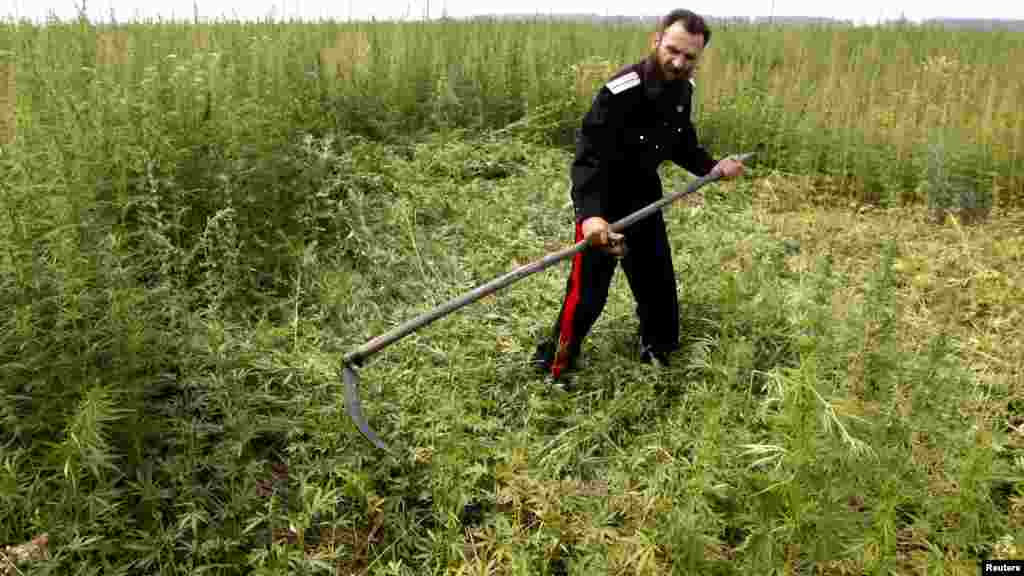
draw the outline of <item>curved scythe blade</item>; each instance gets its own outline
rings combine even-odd
[[[342,375],[345,386],[345,396],[348,414],[363,435],[372,443],[379,448],[386,451],[390,451],[388,447],[370,427],[363,413],[358,389],[359,381],[358,375],[354,369],[346,363],[343,367],[342,371]]]

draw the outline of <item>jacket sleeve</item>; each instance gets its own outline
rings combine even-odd
[[[687,91],[683,101],[683,117],[680,123],[679,140],[674,147],[673,162],[698,177],[705,176],[714,168],[717,163],[706,150],[699,143],[696,132],[691,120],[691,104],[692,92]]]
[[[624,95],[613,95],[607,87],[603,86],[595,97],[591,108],[583,119],[581,129],[577,132],[576,155],[571,167],[572,195],[577,222],[596,216],[607,218],[607,213],[611,183],[611,172],[617,155],[616,142],[621,125],[623,114]]]

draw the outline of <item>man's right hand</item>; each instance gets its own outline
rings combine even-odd
[[[612,232],[611,233],[609,223],[601,217],[590,217],[582,222],[582,233],[585,238],[591,238],[591,245],[600,249],[607,254],[617,257],[623,257],[626,253],[626,247],[623,234]]]

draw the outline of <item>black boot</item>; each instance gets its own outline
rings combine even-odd
[[[552,367],[557,349],[553,340],[544,340],[538,345],[530,364],[539,372],[547,375],[551,375]],[[568,365],[562,372],[561,377],[576,370],[577,360],[576,356],[571,356],[569,360]]]
[[[656,368],[665,369],[670,367],[669,353],[656,351],[650,346],[644,344],[642,336],[639,338],[640,344],[640,362],[646,364],[653,364]]]
[[[538,345],[530,364],[539,372],[544,373],[550,373],[554,357],[555,346],[550,340],[545,340]]]

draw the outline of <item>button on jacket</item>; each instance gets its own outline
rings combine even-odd
[[[655,61],[650,56],[641,62],[622,68],[598,92],[577,133],[576,155],[571,167],[572,195],[578,223],[595,215],[612,222],[657,200],[662,195],[661,184],[657,169],[663,161],[669,160],[698,176],[705,176],[717,163],[698,142],[696,132],[690,118],[693,84],[686,81],[666,83],[657,78]]]

